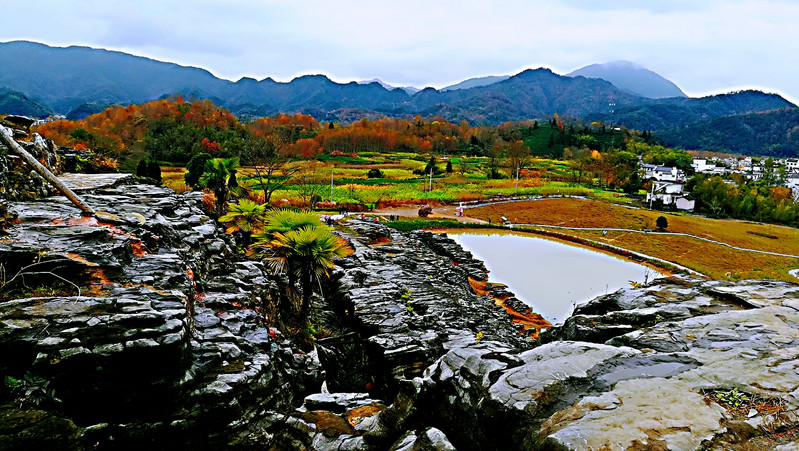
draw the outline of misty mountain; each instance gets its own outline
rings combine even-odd
[[[0,43],[0,87],[1,112],[43,116],[54,113],[80,118],[111,105],[138,103],[179,94],[189,99],[207,99],[241,116],[257,117],[282,113],[303,112],[323,121],[351,122],[362,117],[405,117],[439,115],[450,121],[495,124],[507,121],[550,117],[554,114],[604,121],[644,130],[662,130],[723,116],[796,107],[779,96],[754,90],[701,98],[673,97],[661,99],[647,98],[627,91],[603,79],[561,76],[543,68],[525,71],[503,79],[488,77],[470,79],[442,90],[426,88],[414,93],[375,81],[363,84],[355,82],[337,83],[322,75],[304,75],[287,82],[278,82],[270,78],[260,80],[244,77],[235,82],[218,78],[206,70],[169,63],[119,52],[77,46],[61,48],[23,41]]]
[[[675,97],[687,97],[676,84],[654,72],[629,61],[617,61],[608,63],[587,65],[566,75],[572,77],[582,76],[588,78],[599,78],[607,81],[627,92],[648,98],[657,99]]]
[[[449,86],[442,88],[441,91],[451,91],[455,90],[486,86],[503,81],[511,77],[508,75],[504,75],[500,76],[488,76],[471,78]]]
[[[359,81],[358,84],[362,84],[377,83],[384,88],[388,90],[402,89],[403,90],[410,95],[412,95],[421,90],[420,89],[412,86],[396,87],[384,82],[377,78],[373,78],[375,79]]]

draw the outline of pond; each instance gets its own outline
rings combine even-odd
[[[646,279],[651,280],[662,275],[651,268],[600,252],[532,236],[510,232],[487,231],[483,232],[473,231],[464,232],[448,231],[447,235],[484,262],[489,272],[489,282],[506,284],[516,297],[532,307],[534,311],[553,323],[562,323],[572,312],[574,307],[606,293],[611,293],[635,281],[643,283]]]

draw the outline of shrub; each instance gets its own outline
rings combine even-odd
[[[148,168],[147,162],[145,159],[141,159],[143,160],[140,160],[136,168],[136,175],[139,177],[146,177],[147,175],[147,166]]]
[[[184,177],[186,184],[194,189],[199,188],[199,180],[203,173],[204,172],[205,162],[212,158],[210,154],[206,153],[197,153],[188,162],[186,167],[187,171]]]
[[[147,165],[147,172],[146,176],[155,180],[160,184],[162,181],[161,168],[159,164],[155,161],[150,161]]]
[[[376,178],[383,178],[384,174],[382,172],[379,168],[373,168],[368,171],[367,176],[367,177],[371,179]]]
[[[663,230],[664,230],[668,228],[668,221],[666,217],[664,216],[659,216],[656,221],[656,225],[658,229]]]

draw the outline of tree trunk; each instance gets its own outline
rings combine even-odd
[[[312,292],[312,286],[313,272],[308,268],[304,268],[301,276],[302,280],[301,282],[302,286],[301,288],[302,292],[302,303],[301,310],[300,314],[303,321],[307,321],[309,309],[310,309],[310,300]]]
[[[96,213],[91,207],[84,203],[82,199],[79,197],[44,166],[40,163],[13,139],[13,133],[6,127],[0,126],[0,140],[13,152],[18,155],[40,175],[52,185],[82,211],[84,216],[92,216]]]

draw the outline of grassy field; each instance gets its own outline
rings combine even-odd
[[[317,186],[314,190],[326,201],[330,196],[330,176],[334,177],[332,198],[335,202],[372,204],[380,200],[392,205],[426,203],[441,204],[484,199],[497,196],[538,196],[561,195],[582,196],[622,203],[630,201],[620,193],[603,191],[594,187],[570,182],[572,175],[570,168],[561,161],[540,158],[533,160],[518,181],[512,178],[488,179],[484,171],[488,160],[484,157],[452,157],[453,172],[447,174],[442,171],[448,161],[443,157],[437,157],[437,166],[440,173],[432,178],[432,192],[429,188],[429,178],[413,172],[424,169],[430,158],[413,154],[398,154],[362,153],[356,158],[349,156],[326,157],[319,170]],[[184,168],[163,168],[162,175],[165,185],[180,192],[188,190],[183,180]],[[301,187],[291,182],[272,195],[273,202],[286,199],[295,204]],[[258,191],[259,182],[251,168],[242,167],[238,173],[238,182]],[[380,178],[368,178],[368,171],[375,168],[380,169],[384,175]],[[282,174],[278,170],[277,176],[282,179]]]
[[[744,248],[795,255],[799,255],[799,230],[787,227],[733,220],[717,220],[689,215],[681,215],[630,208],[609,203],[578,199],[546,199],[537,201],[497,204],[466,210],[467,215],[497,223],[503,215],[515,223],[545,224],[572,227],[622,228],[634,230],[656,229],[655,223],[658,216],[665,216],[669,222],[668,231],[694,235]],[[680,236],[611,231],[604,234],[600,231],[561,230],[567,234],[616,246],[664,259],[697,271],[715,279],[775,279],[797,282],[796,278],[788,274],[789,270],[799,268],[799,259],[761,254],[737,250],[688,237]]]

